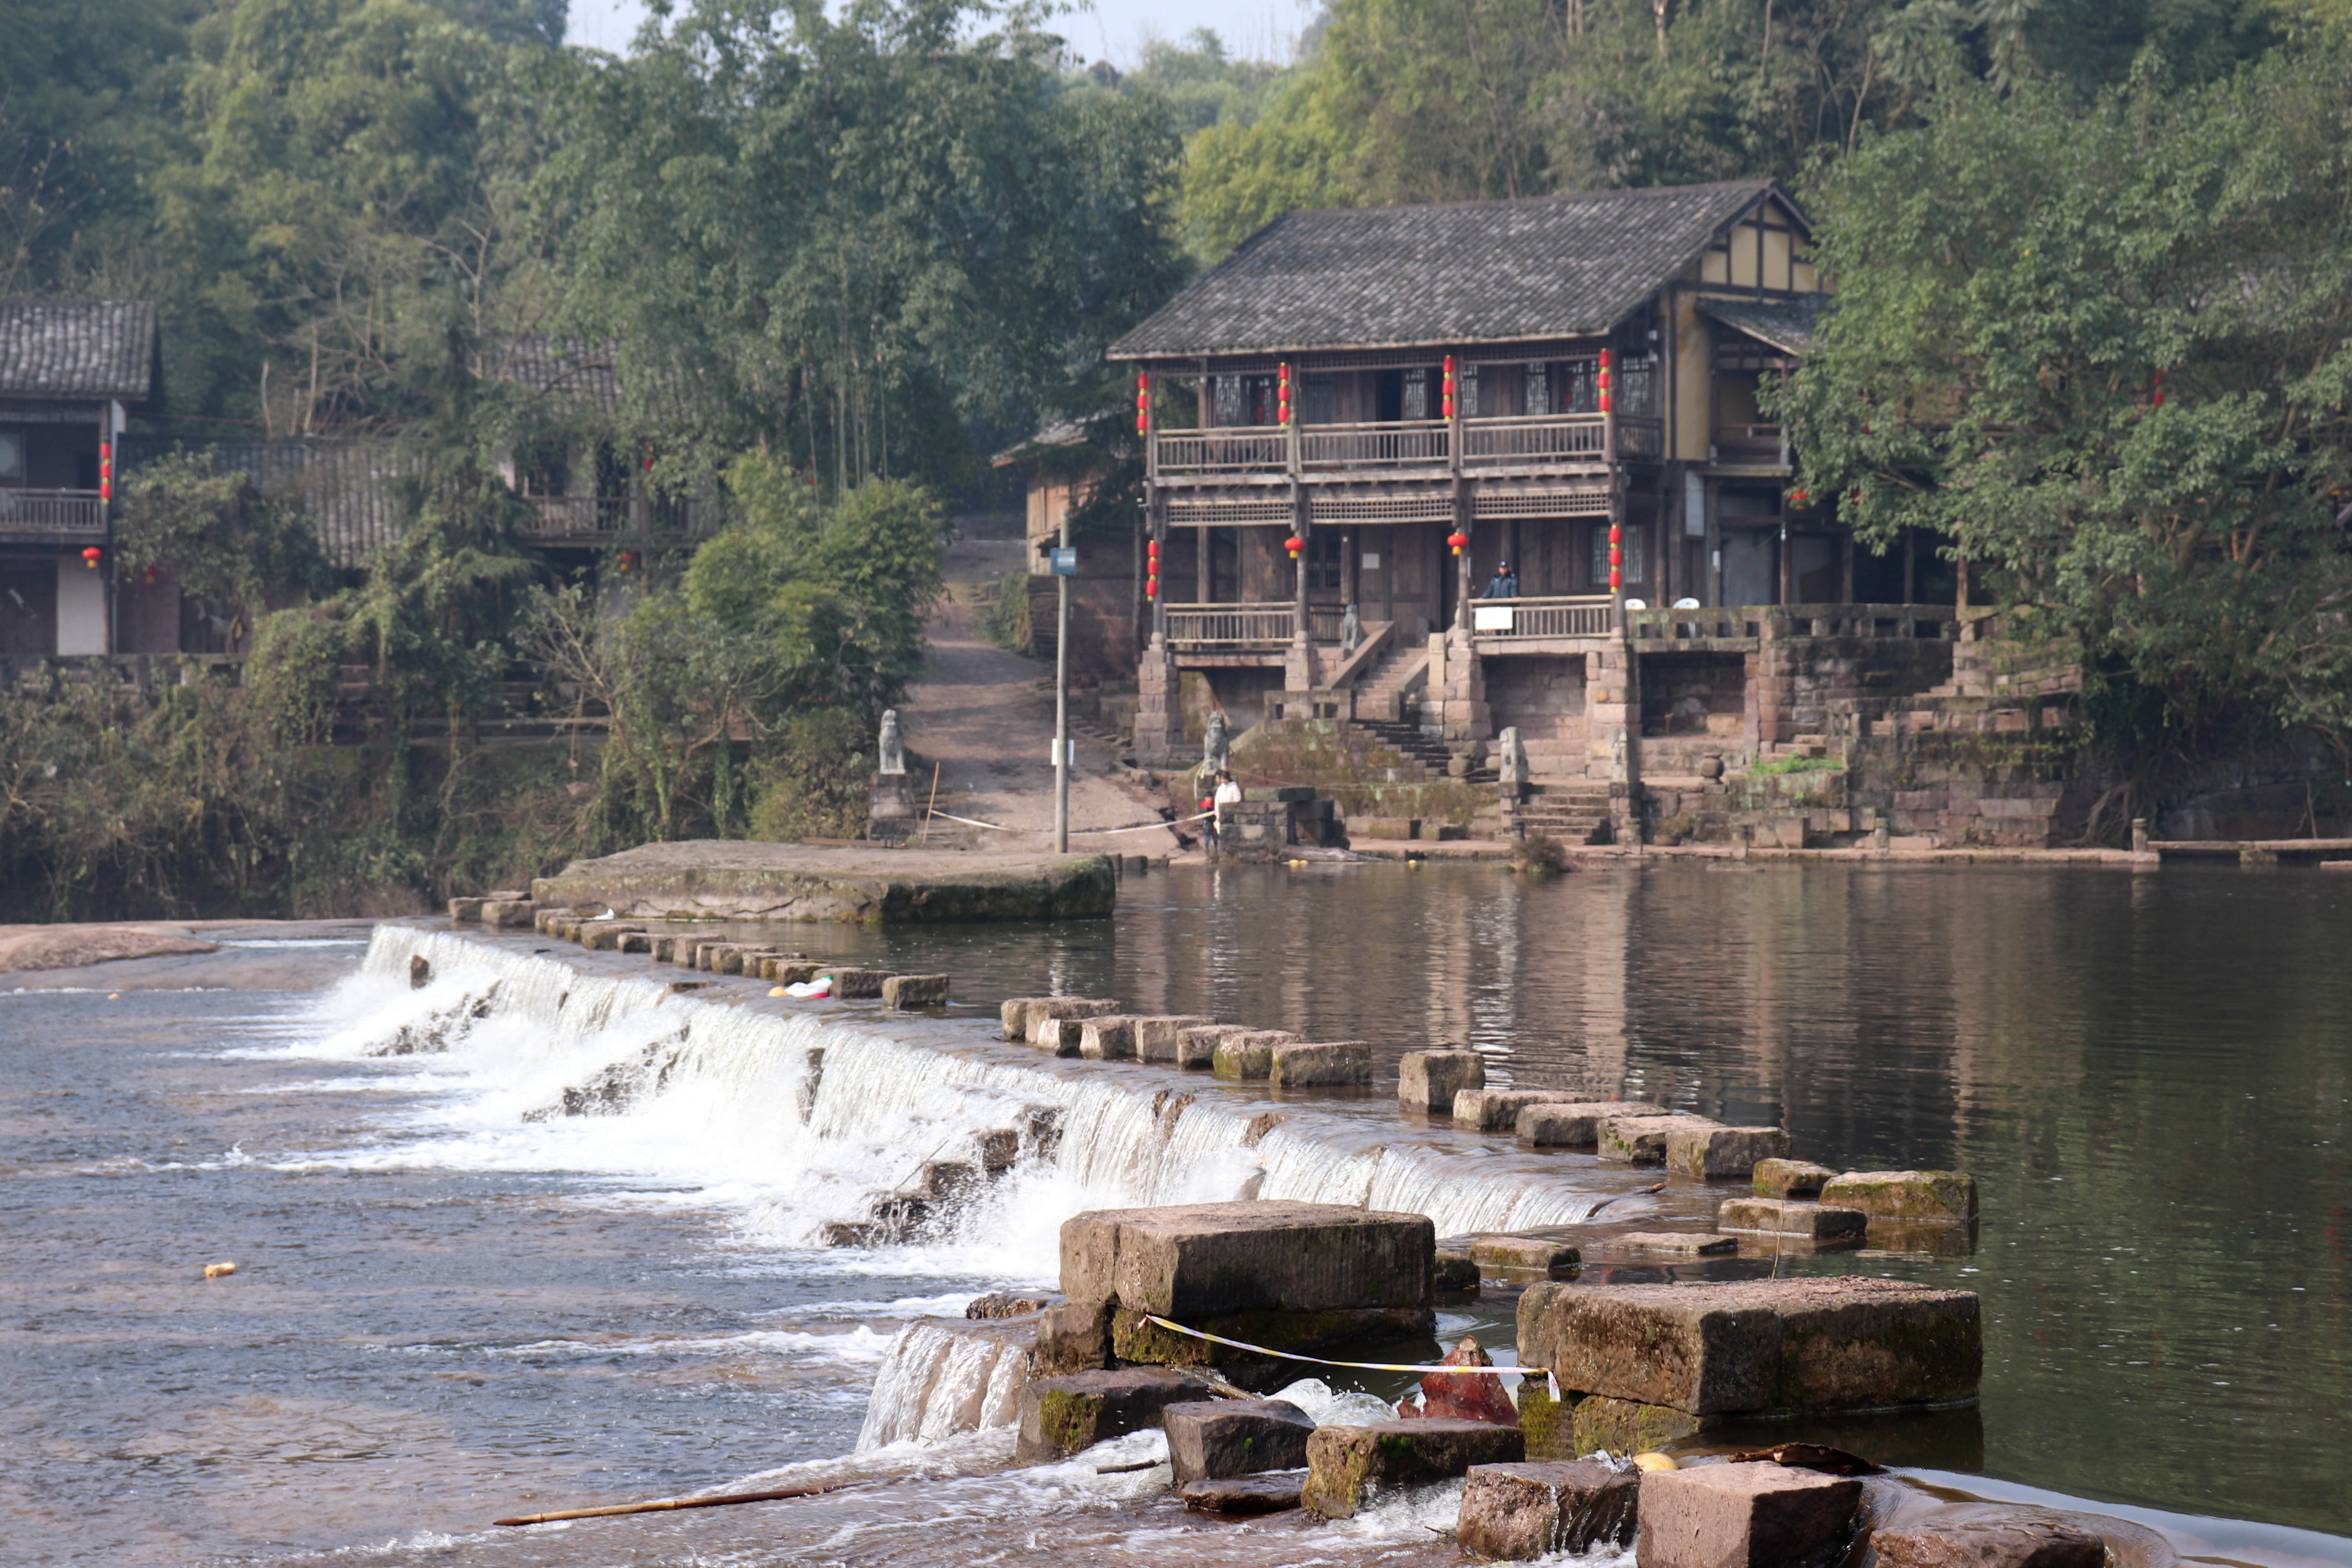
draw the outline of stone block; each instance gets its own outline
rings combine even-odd
[[[1470,1245],[1469,1258],[1481,1268],[1538,1274],[1547,1278],[1565,1278],[1577,1272],[1582,1261],[1579,1248],[1567,1243],[1538,1237],[1508,1236],[1489,1236],[1475,1237]]]
[[[1749,1176],[1758,1160],[1783,1157],[1789,1152],[1789,1137],[1783,1129],[1773,1127],[1694,1126],[1676,1117],[1666,1136],[1664,1163],[1669,1170],[1694,1178],[1709,1179]]]
[[[1167,1065],[1181,1065],[1181,1037],[1188,1029],[1214,1026],[1215,1020],[1204,1016],[1138,1016],[1132,1020],[1137,1058],[1145,1062]]]
[[[1167,1405],[1203,1399],[1210,1390],[1201,1379],[1158,1366],[1075,1373],[1062,1376],[1033,1377],[1023,1396],[1015,1458],[1016,1464],[1052,1463],[1110,1438],[1158,1425]]]
[[[818,974],[825,971],[825,966],[818,962],[803,959],[779,958],[762,962],[761,977],[778,985],[805,984],[814,981]]]
[[[481,898],[452,898],[447,902],[447,918],[455,923],[470,923],[481,921],[484,904],[488,900]]]
[[[1064,1302],[1043,1309],[1036,1333],[1034,1363],[1038,1375],[1055,1375],[1108,1368],[1111,1363],[1111,1305],[1107,1302]]]
[[[1207,1025],[1179,1031],[1175,1065],[1185,1070],[1203,1070],[1213,1068],[1216,1047],[1226,1040],[1254,1032],[1247,1026],[1231,1025]]]
[[[1701,1415],[1746,1413],[1787,1414],[1960,1402],[1977,1396],[1982,1364],[1981,1321],[1976,1295],[1863,1277],[1696,1285],[1531,1285],[1521,1298],[1517,1319],[1520,1362],[1552,1368],[1564,1390],[1670,1407]]]
[[[1636,1250],[1692,1257],[1713,1256],[1736,1252],[1738,1245],[1734,1237],[1710,1233],[1676,1232],[1625,1232],[1612,1238],[1611,1245],[1619,1250]]]
[[[1188,1510],[1235,1516],[1260,1515],[1299,1507],[1307,1472],[1303,1468],[1290,1470],[1223,1479],[1196,1480],[1178,1488],[1178,1494]]]
[[[1223,1037],[1216,1045],[1211,1065],[1216,1076],[1245,1081],[1264,1080],[1270,1076],[1276,1047],[1296,1043],[1298,1037],[1292,1032],[1274,1030],[1250,1030]]]
[[[1332,1425],[1318,1428],[1308,1441],[1308,1472],[1301,1497],[1307,1510],[1325,1518],[1350,1518],[1384,1492],[1425,1486],[1465,1474],[1474,1466],[1521,1462],[1525,1456],[1525,1439],[1518,1428],[1467,1420],[1427,1418],[1357,1426]]]
[[[1664,1108],[1644,1102],[1606,1101],[1540,1102],[1520,1110],[1516,1124],[1517,1136],[1535,1146],[1591,1146],[1597,1142],[1601,1120],[1612,1116],[1632,1119],[1673,1114]]]
[[[1270,1470],[1294,1469],[1305,1466],[1307,1439],[1316,1425],[1298,1406],[1279,1399],[1224,1400],[1171,1404],[1162,1410],[1174,1485],[1180,1489],[1191,1481],[1228,1478]]]
[[[1851,1531],[1863,1494],[1859,1480],[1762,1462],[1714,1465],[1646,1474],[1639,1489],[1637,1561],[1641,1568],[1792,1568],[1832,1560]]]
[[[1079,1057],[1094,1060],[1133,1060],[1136,1056],[1132,1016],[1124,1015],[1104,1015],[1082,1020],[1079,1026]]]
[[[1676,1114],[1665,1116],[1607,1116],[1599,1120],[1595,1144],[1598,1156],[1604,1161],[1637,1164],[1662,1164],[1666,1162],[1668,1136],[1678,1131],[1691,1134],[1719,1128],[1721,1124],[1702,1117]]]
[[[1977,1184],[1973,1176],[1964,1173],[1933,1171],[1845,1173],[1824,1184],[1820,1194],[1822,1203],[1859,1210],[1874,1218],[1904,1221],[1961,1221],[1975,1218],[1979,1211]]]
[[[1776,1158],[1759,1161],[1751,1173],[1752,1189],[1759,1197],[1773,1198],[1809,1199],[1818,1197],[1824,1184],[1838,1175],[1832,1168],[1806,1162]]]
[[[1373,840],[1404,841],[1416,838],[1421,826],[1419,819],[1390,816],[1354,817],[1349,822],[1350,833]]]
[[[628,935],[644,935],[644,928],[612,922],[599,922],[584,928],[580,940],[582,945],[589,951],[619,951],[622,937]]]
[[[1364,1210],[1349,1206],[1275,1201],[1213,1204],[1089,1212],[1065,1221],[1060,1233],[1061,1284],[1070,1301],[1108,1301],[1197,1327],[1199,1319],[1256,1310],[1309,1312],[1336,1309],[1427,1308],[1434,1246],[1433,1226],[1426,1216]]]
[[[1559,1102],[1563,1092],[1556,1089],[1480,1089],[1460,1090],[1454,1102],[1454,1121],[1457,1128],[1484,1132],[1514,1131],[1519,1112],[1530,1105]]]
[[[1244,787],[1243,794],[1244,802],[1253,804],[1286,804],[1310,802],[1316,798],[1316,791],[1312,785],[1261,785]]]
[[[1462,1090],[1484,1089],[1484,1057],[1471,1049],[1440,1048],[1407,1053],[1399,1063],[1399,1101],[1405,1109],[1429,1114],[1451,1115],[1457,1096]]]
[[[1703,1431],[1706,1419],[1668,1407],[1593,1395],[1570,1395],[1555,1403],[1541,1382],[1524,1382],[1517,1393],[1521,1426],[1527,1436],[1528,1458],[1544,1461],[1568,1460],[1605,1448],[1614,1453],[1638,1453],[1655,1450]]]
[[[887,1008],[904,1009],[943,1005],[949,999],[950,976],[944,974],[929,975],[892,975],[884,982],[881,997]]]
[[[624,953],[651,955],[657,939],[651,934],[641,931],[624,932],[615,945],[615,950]]]
[[[1479,1268],[1465,1251],[1441,1251],[1434,1256],[1433,1268],[1433,1289],[1441,1293],[1475,1292],[1480,1288],[1481,1275]]]
[[[2106,1546],[2099,1535],[2071,1522],[2030,1510],[1992,1505],[1966,1505],[1946,1515],[1872,1532],[1871,1544],[1880,1568],[2102,1568],[2107,1560]]]
[[[833,977],[832,996],[835,1000],[880,998],[884,984],[890,976],[886,971],[835,966],[828,971]]]
[[[1046,1003],[1050,998],[1013,997],[1000,1003],[1000,1037],[1010,1040],[1026,1040],[1028,1030],[1028,1008],[1034,1004]]]
[[[1859,1211],[1801,1200],[1759,1198],[1734,1198],[1718,1205],[1717,1223],[1722,1230],[1801,1237],[1820,1240],[1862,1238],[1868,1218]]]
[[[1548,1463],[1513,1463],[1476,1466],[1466,1471],[1454,1534],[1455,1544],[1475,1558],[1517,1562],[1561,1553],[1584,1554],[1600,1546],[1630,1544],[1636,1527],[1641,1477],[1592,1460]]]
[[[1327,1308],[1310,1310],[1254,1309],[1227,1313],[1196,1313],[1183,1320],[1185,1327],[1287,1354],[1359,1359],[1374,1347],[1394,1347],[1403,1355],[1405,1342],[1427,1337],[1434,1324],[1434,1310],[1423,1305],[1391,1308]],[[1213,1372],[1234,1385],[1255,1390],[1276,1390],[1300,1376],[1299,1363],[1243,1351],[1165,1328],[1148,1312],[1119,1305],[1111,1309],[1109,1345],[1113,1364],[1146,1364]]]
[[[1268,1077],[1269,1086],[1278,1089],[1326,1087],[1369,1087],[1372,1079],[1370,1045],[1361,1042],[1297,1042],[1273,1046]]]
[[[1118,1013],[1119,1005],[1116,1001],[1062,996],[1030,1000],[1025,1010],[1023,1037],[1034,1045],[1048,1044],[1039,1037],[1044,1023],[1061,1020],[1078,1020]]]

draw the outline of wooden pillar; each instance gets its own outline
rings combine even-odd
[[[1795,574],[1793,568],[1793,539],[1784,514],[1779,534],[1778,572],[1780,587],[1779,595],[1780,602],[1783,606],[1794,604],[1796,599]]]

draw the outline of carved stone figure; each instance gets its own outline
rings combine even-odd
[[[1339,647],[1343,654],[1352,654],[1362,643],[1362,628],[1357,605],[1350,603],[1345,606],[1339,637]]]
[[[1227,720],[1222,709],[1213,711],[1207,722],[1203,742],[1203,769],[1210,772],[1229,767],[1229,739]]]
[[[878,760],[877,773],[884,775],[904,775],[907,772],[904,748],[896,709],[886,710],[881,719],[877,745]]]
[[[1520,731],[1517,727],[1507,727],[1501,731],[1496,742],[1499,781],[1505,794],[1514,799],[1522,793],[1528,781],[1528,763]]]

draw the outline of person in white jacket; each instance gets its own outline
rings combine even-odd
[[[1222,833],[1227,806],[1240,804],[1243,799],[1243,791],[1228,771],[1220,769],[1215,775],[1216,786],[1213,794],[1211,807],[1213,814],[1207,820],[1206,844],[1211,853],[1220,852],[1222,845]]]

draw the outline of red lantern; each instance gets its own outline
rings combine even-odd
[[[1471,542],[1466,533],[1456,531],[1448,535],[1445,542],[1454,556],[1462,556]]]
[[[158,583],[160,576],[159,568],[152,564],[144,569],[143,579],[146,584],[152,586]]]
[[[1160,545],[1157,540],[1147,541],[1147,557],[1155,563],[1160,554]]]
[[[103,552],[100,547],[90,546],[84,549],[80,553],[87,568],[94,570],[98,568],[103,556]]]
[[[113,455],[110,442],[101,441],[99,449],[99,490],[101,502],[110,502],[113,498]]]
[[[1609,588],[1612,594],[1621,590],[1622,584],[1622,531],[1621,526],[1612,522],[1609,531]]]
[[[1442,416],[1450,422],[1455,416],[1457,379],[1455,358],[1448,354],[1444,360],[1442,382]]]
[[[1810,505],[1810,495],[1808,489],[1797,489],[1790,491],[1787,498],[1791,508],[1803,509]]]
[[[1598,411],[1606,416],[1612,412],[1612,359],[1611,351],[1605,348],[1600,352],[1598,363],[1597,385]]]
[[[1277,425],[1287,426],[1291,421],[1291,373],[1289,365],[1286,363],[1278,366],[1277,385]]]
[[[1136,407],[1136,428],[1139,436],[1147,434],[1149,422],[1149,398],[1150,384],[1148,373],[1139,373],[1137,381]]]
[[[1295,533],[1285,541],[1285,547],[1291,558],[1297,561],[1305,547],[1305,542]]]
[[[621,574],[625,574],[635,569],[637,563],[635,552],[625,551],[618,555],[617,569]]]
[[[2158,407],[2162,406],[2164,402],[2163,381],[2163,374],[2160,370],[2154,373],[2152,386],[2152,406]]]

